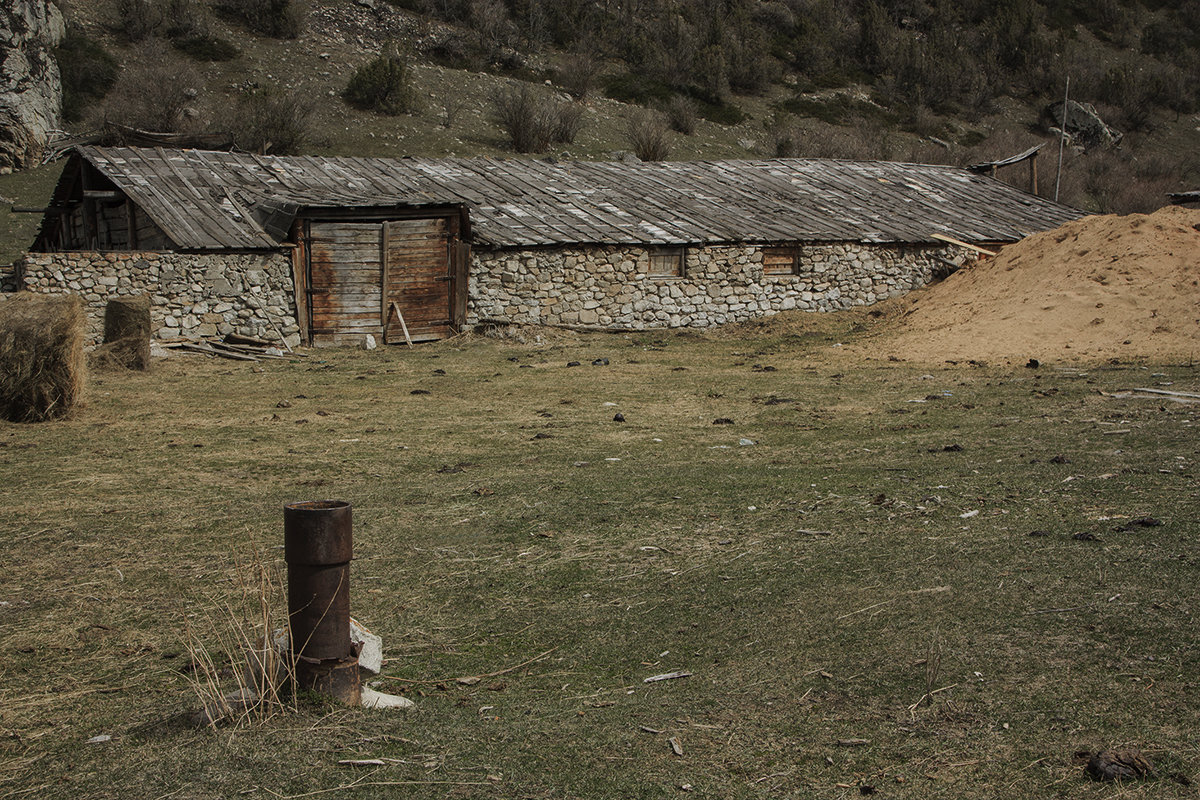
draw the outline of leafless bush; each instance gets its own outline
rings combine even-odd
[[[600,63],[590,55],[585,53],[574,53],[565,58],[556,73],[557,83],[561,86],[574,98],[580,100],[585,99],[593,92],[600,67]]]
[[[309,7],[309,0],[217,0],[216,7],[241,21],[254,32],[275,38],[292,39],[298,38],[305,29]]]
[[[576,101],[568,103],[557,103],[554,116],[554,124],[550,139],[553,143],[568,144],[573,143],[584,122],[584,106]]]
[[[491,98],[493,119],[506,133],[514,150],[521,153],[545,152],[552,143],[569,143],[573,141],[583,123],[583,106],[576,103],[564,103],[522,81],[498,91]]]
[[[697,103],[690,98],[680,95],[673,95],[662,107],[671,129],[682,134],[690,136],[694,134],[697,126],[699,109]]]
[[[666,117],[661,112],[645,108],[635,110],[627,117],[624,131],[625,137],[635,155],[642,161],[659,161],[667,158],[671,150],[670,131]]]
[[[115,28],[127,41],[135,43],[163,33],[166,20],[165,10],[161,5],[150,0],[116,0],[114,7],[115,17]]]
[[[452,93],[446,97],[443,106],[444,112],[441,123],[443,128],[447,129],[451,129],[455,124],[462,111],[467,107],[468,103],[466,96],[460,93]]]
[[[220,599],[194,620],[187,618],[185,644],[194,669],[188,673],[200,708],[193,719],[201,728],[222,725],[242,726],[259,724],[281,712],[295,709],[294,692],[295,663],[284,643],[288,622],[282,578],[277,569],[260,557],[255,563],[238,565],[234,582],[238,591],[234,597]]]
[[[127,65],[121,73],[105,104],[104,120],[139,129],[160,132],[180,132],[198,127],[192,103],[197,98],[202,82],[200,75],[191,64],[175,55],[159,41],[153,41],[143,47],[141,57],[137,63]]]
[[[298,154],[312,140],[315,103],[312,98],[295,92],[267,89],[244,95],[239,99],[228,127],[233,136],[236,146],[247,151],[263,154],[286,155]]]

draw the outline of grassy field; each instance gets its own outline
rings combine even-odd
[[[93,375],[88,404],[73,420],[37,426],[0,425],[0,456],[10,508],[0,525],[6,556],[0,596],[0,797],[522,797],[551,798],[710,797],[1192,797],[1200,760],[1200,654],[1196,640],[1198,406],[1107,394],[1137,386],[1200,387],[1200,367],[1179,365],[1025,368],[845,361],[830,344],[850,340],[849,317],[822,316],[814,326],[766,324],[730,333],[466,337],[413,349],[308,351],[307,357],[255,366],[176,357],[141,375]],[[335,708],[310,701],[252,728],[194,729],[185,626],[198,629],[236,594],[239,563],[281,564],[283,503],[323,497],[355,504],[352,613],[385,639],[384,691],[403,692],[418,704],[409,714]],[[1139,746],[1158,767],[1158,778],[1120,787],[1089,782],[1076,753],[1112,745]],[[349,768],[338,760],[382,758],[384,766]],[[645,677],[679,670],[691,677],[645,684]]]

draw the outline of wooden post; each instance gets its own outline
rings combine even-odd
[[[1038,176],[1037,165],[1038,155],[1036,152],[1030,159],[1030,193],[1036,195],[1038,192]]]
[[[385,344],[387,344],[387,330],[390,325],[390,313],[394,312],[400,323],[406,342],[410,349],[414,347],[404,318],[396,302],[393,301],[389,303],[389,318],[385,321],[384,332],[384,336]]]

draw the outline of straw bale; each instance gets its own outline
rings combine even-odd
[[[110,299],[105,311],[103,344],[92,351],[89,358],[91,366],[95,368],[143,370],[149,369],[151,329],[150,300],[148,295],[134,295]]]
[[[83,343],[87,321],[82,299],[71,295],[42,295],[22,291],[0,305],[0,415],[13,422],[36,422],[67,416],[81,399],[85,378]]]

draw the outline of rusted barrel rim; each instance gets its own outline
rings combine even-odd
[[[293,512],[318,511],[331,511],[350,507],[350,503],[346,501],[336,500],[319,500],[317,501],[302,501],[285,504],[285,510]]]

